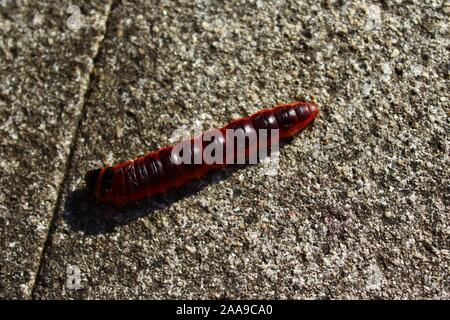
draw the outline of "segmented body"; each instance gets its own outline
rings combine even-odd
[[[97,199],[103,202],[109,202],[120,204],[140,199],[178,187],[191,180],[200,178],[212,170],[225,166],[225,161],[221,163],[207,164],[204,161],[200,164],[175,164],[172,153],[173,145],[148,154],[137,159],[124,162],[111,167],[93,170],[87,173],[86,180],[89,189],[93,191]],[[313,102],[295,102],[288,104],[282,105],[269,109],[262,110],[250,116],[233,121],[219,130],[223,135],[223,139],[215,140],[216,144],[225,149],[229,141],[226,134],[226,129],[240,129],[244,131],[266,129],[278,129],[280,139],[291,137],[306,127],[316,116],[318,112],[317,105]],[[211,142],[204,142],[203,135],[190,140],[192,146],[190,155],[193,159],[197,154],[201,157],[203,149]],[[251,149],[247,146],[245,152],[247,156],[257,151],[260,146],[260,140],[255,148]],[[268,142],[269,147],[272,142],[269,135]],[[226,157],[226,151],[223,156]]]

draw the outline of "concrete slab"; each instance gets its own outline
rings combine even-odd
[[[48,234],[70,149],[83,107],[83,100],[89,80],[90,71],[104,28],[108,5],[107,1],[86,1],[80,13],[84,18],[78,28],[78,20],[74,16],[67,22],[72,15],[66,11],[71,1],[27,1],[23,2],[1,1],[0,8],[0,169],[0,298],[30,298],[40,261],[41,253]]]
[[[86,105],[86,116],[82,123],[50,242],[46,250],[35,293],[35,298],[449,298],[449,144],[448,97],[447,9],[438,2],[372,5],[359,1],[343,5],[339,2],[309,3],[300,4],[296,1],[213,2],[161,1],[150,3],[117,4],[111,12],[109,27],[97,60],[95,77]],[[235,117],[247,115],[259,109],[310,95],[318,96],[322,112],[315,124],[282,149],[278,176],[265,176],[261,170],[262,165],[218,172],[180,189],[144,202],[118,208],[96,205],[82,189],[84,172],[105,162],[115,163],[171,143],[170,137],[176,128],[202,121],[205,129],[222,125]],[[73,276],[79,273],[80,289],[73,289]]]

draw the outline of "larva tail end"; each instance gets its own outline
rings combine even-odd
[[[311,102],[313,103],[310,103],[308,107],[309,107],[309,110],[313,116],[313,118],[315,118],[319,112],[319,110],[318,106],[315,102]]]
[[[95,193],[96,189],[96,186],[98,178],[101,172],[101,169],[95,169],[87,172],[85,176],[85,180],[86,186],[89,191],[93,193]]]

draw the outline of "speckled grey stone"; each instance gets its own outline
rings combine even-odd
[[[189,1],[116,2],[112,8],[85,104],[85,112],[48,243],[37,279],[36,298],[449,298],[450,221],[449,206],[449,109],[448,8],[440,1],[385,2],[381,3],[328,1]],[[218,127],[235,117],[247,115],[261,108],[312,96],[317,96],[321,111],[316,123],[281,149],[279,175],[262,175],[261,165],[219,171],[198,182],[146,201],[117,208],[96,204],[83,189],[85,170],[131,158],[173,142],[170,138],[175,129],[202,121],[204,128]],[[66,270],[69,265],[77,265],[81,272],[81,289],[75,290],[68,288]]]
[[[87,87],[92,61],[103,31],[108,5],[99,1],[85,2],[81,13],[85,17],[80,29],[70,29],[66,23],[70,15],[66,11],[71,1],[0,1],[0,208],[0,297],[15,298],[30,298],[35,280],[43,246],[48,235],[50,222],[55,209],[58,194],[64,177],[66,164],[83,106],[83,98]]]

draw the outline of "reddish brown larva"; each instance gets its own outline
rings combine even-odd
[[[175,164],[171,154],[174,147],[170,146],[148,154],[135,160],[131,160],[109,167],[89,171],[86,175],[86,185],[95,195],[97,199],[103,202],[109,202],[120,204],[154,195],[182,185],[191,180],[200,178],[211,170],[225,166],[225,161],[220,164],[207,164],[203,161],[199,164]],[[219,130],[225,138],[227,129],[257,130],[264,129],[279,129],[279,138],[283,139],[293,136],[312,122],[318,113],[317,105],[313,102],[294,102],[289,104],[281,105],[270,109],[262,110],[248,117],[235,120]],[[200,155],[210,142],[205,142],[202,136],[191,139],[189,143],[199,138],[202,142],[198,144],[192,143],[191,156]],[[258,151],[259,142],[254,150],[245,149],[246,156]],[[227,138],[217,141],[222,149],[226,147]],[[272,143],[269,137],[268,145]]]

